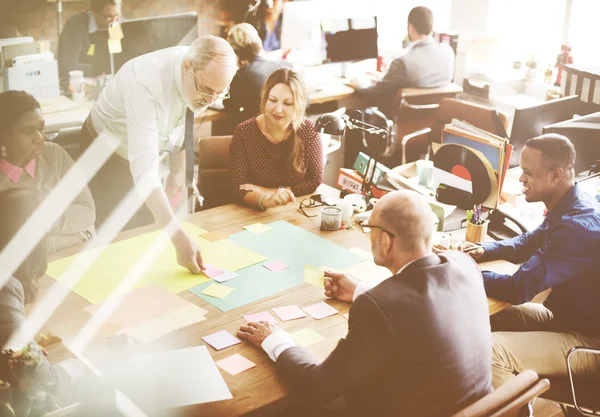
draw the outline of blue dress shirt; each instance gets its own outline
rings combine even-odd
[[[559,202],[537,229],[508,240],[482,243],[485,251],[482,261],[502,259],[515,263],[523,263],[517,272],[513,275],[498,274],[490,271],[482,271],[487,295],[514,304],[521,304],[529,301],[542,291],[552,287],[552,291],[543,305],[553,312],[555,318],[562,321],[572,330],[588,336],[600,337],[600,205],[597,201],[575,185]]]
[[[280,40],[277,33],[277,29],[280,24],[281,19],[278,19],[274,27],[272,32],[268,32],[268,28],[265,27],[266,33],[265,38],[263,42],[263,49],[268,52],[277,50],[281,48]]]

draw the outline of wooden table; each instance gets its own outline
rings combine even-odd
[[[223,372],[223,376],[233,395],[233,400],[192,406],[181,409],[182,415],[223,416],[237,416],[263,408],[273,412],[286,405],[287,392],[277,379],[273,364],[263,351],[245,342],[218,352],[208,346],[214,360],[218,361],[235,353],[239,353],[255,363],[256,367],[235,377]],[[224,313],[188,291],[181,293],[183,298],[208,310],[207,320],[172,333],[156,341],[153,345],[164,347],[167,343],[170,349],[204,345],[201,337],[224,329],[234,334],[244,322],[243,315],[268,310],[274,307],[294,304],[305,306],[326,299],[322,290],[308,284],[302,284],[294,288],[248,305]],[[241,231],[244,225],[258,222],[267,223],[278,220],[285,220],[341,246],[349,248],[357,247],[370,251],[370,240],[357,226],[354,230],[343,230],[332,232],[321,231],[318,217],[310,218],[303,216],[298,210],[298,204],[261,212],[233,204],[195,213],[189,217],[188,221],[210,231],[221,230],[229,234]],[[309,317],[279,324],[282,328],[292,332],[308,327],[327,338],[307,349],[320,359],[324,359],[347,333],[347,321],[341,314],[317,321]],[[65,338],[75,334],[90,316],[82,310],[89,303],[74,293],[70,294],[48,321],[44,330]],[[481,267],[507,273],[516,270],[516,265],[497,261]],[[57,361],[69,356],[69,352],[57,344],[49,347],[51,361]],[[120,233],[119,240],[155,230],[155,225]],[[489,299],[490,315],[506,308],[507,304]],[[342,313],[347,313],[351,305],[335,300],[328,300],[330,304]],[[45,276],[40,283],[40,300],[48,286],[55,281]],[[54,255],[54,259],[75,254],[78,248],[70,248]],[[317,191],[323,193],[338,193],[330,187],[323,185]],[[319,208],[308,209],[316,214]]]

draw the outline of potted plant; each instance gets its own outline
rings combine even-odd
[[[526,79],[532,81],[536,79],[537,69],[537,62],[535,58],[535,54],[532,54],[530,58],[527,60],[526,65],[527,66]]]

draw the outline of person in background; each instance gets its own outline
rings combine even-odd
[[[491,392],[491,359],[492,347],[487,300],[478,267],[467,255],[455,251],[436,255],[431,252],[434,214],[424,197],[413,191],[394,191],[383,196],[375,206],[369,221],[371,244],[375,263],[389,269],[394,275],[375,286],[356,282],[342,273],[325,272],[325,296],[352,304],[349,311],[348,333],[322,363],[317,360],[304,348],[297,345],[287,332],[266,322],[251,322],[241,327],[237,335],[263,349],[274,362],[279,376],[305,406],[314,407],[332,400],[341,395],[345,396],[350,416],[450,416]],[[302,415],[316,415],[313,411]]]
[[[69,72],[73,70],[80,70],[84,71],[84,76],[89,77],[93,77],[100,74],[94,73],[93,61],[93,57],[89,35],[95,32],[99,29],[105,29],[111,24],[121,20],[121,16],[122,0],[91,0],[91,6],[89,10],[77,14],[66,21],[62,32],[59,38],[58,51],[58,58],[59,74],[62,85],[66,85],[69,78]]]
[[[270,74],[277,69],[283,67],[289,67],[289,64],[282,60],[268,60],[263,57],[263,50],[262,41],[254,27],[248,23],[242,23],[232,27],[228,33],[227,39],[237,56],[239,70],[231,83],[229,99],[224,101],[224,106],[231,119],[232,131],[238,124],[252,117],[256,117],[260,112],[261,89]]]
[[[497,388],[517,373],[530,368],[542,377],[568,379],[566,356],[570,349],[576,346],[600,349],[600,303],[596,300],[600,290],[598,271],[600,264],[600,204],[574,182],[575,149],[568,138],[555,134],[546,134],[527,141],[520,155],[520,165],[523,172],[519,179],[523,184],[523,192],[527,202],[544,202],[548,211],[546,218],[537,229],[508,240],[497,242],[484,242],[469,254],[479,262],[501,259],[521,265],[517,272],[511,275],[482,271],[487,295],[514,305],[491,317],[493,344],[493,385]],[[600,360],[597,355],[576,355],[572,364],[575,377],[592,377],[597,379],[600,375]],[[543,304],[529,302],[539,293],[550,288],[552,290]],[[475,244],[466,244],[464,248],[472,248]]]
[[[38,190],[45,197],[53,190],[73,165],[73,159],[58,145],[44,140],[44,121],[40,105],[34,97],[22,91],[7,91],[0,94],[0,191],[14,188]],[[79,243],[91,239],[95,232],[95,205],[89,190],[86,186],[53,227],[48,238],[47,246],[50,253]]]
[[[193,123],[196,114],[200,114],[217,99],[227,97],[229,86],[237,70],[235,53],[226,40],[210,35],[205,35],[193,41],[190,46],[180,46],[159,50],[132,59],[124,64],[101,92],[82,128],[82,145],[85,149],[96,140],[105,140],[98,135],[104,132],[115,137],[120,143],[115,153],[104,165],[90,182],[90,187],[98,208],[98,226],[108,218],[121,200],[133,190],[145,202],[131,218],[128,227],[136,227],[157,222],[160,227],[165,228],[171,224],[175,230],[170,238],[176,250],[178,263],[193,273],[200,273],[203,265],[199,249],[192,239],[184,230],[176,216],[173,208],[187,196],[185,164],[186,148],[191,143],[185,141],[186,121]],[[159,169],[160,160],[164,157],[169,159],[169,171],[164,187]]]
[[[0,348],[5,350],[0,358],[0,380],[11,383],[12,393],[11,405],[18,416],[43,415],[34,413],[36,409],[35,401],[32,408],[32,398],[42,396],[48,386],[52,387],[52,393],[62,397],[69,396],[71,390],[84,373],[82,364],[78,360],[70,359],[51,366],[46,359],[47,353],[33,341],[26,342],[24,347],[19,341],[22,336],[17,333],[25,328],[25,305],[37,300],[38,281],[45,275],[47,264],[47,252],[45,238],[42,238],[20,265],[0,286]],[[2,212],[0,219],[0,253],[7,248],[12,239],[38,206],[42,196],[36,189],[14,188],[0,191],[0,205]],[[21,357],[31,357],[33,365],[23,365],[18,362]],[[52,405],[57,398],[46,399],[42,403],[47,407]],[[21,366],[32,366],[25,372],[20,372]],[[7,349],[15,349],[14,353],[9,353]],[[6,270],[0,265],[1,270]]]
[[[281,49],[282,14],[285,2],[290,1],[291,0],[264,0],[259,8],[255,21],[251,22],[256,28],[260,37],[263,41],[263,47],[266,52],[275,51]]]
[[[382,80],[367,88],[357,85],[357,95],[364,100],[366,104],[379,107],[382,112],[389,116],[395,116],[394,102],[397,92],[403,88],[430,88],[443,86],[452,82],[454,70],[454,54],[449,45],[437,43],[432,37],[433,25],[433,15],[430,9],[420,6],[412,9],[409,14],[407,27],[409,39],[411,43],[407,50],[403,55],[392,62],[388,71]]]
[[[235,130],[230,149],[230,171],[233,196],[239,201],[262,210],[295,202],[295,197],[311,193],[322,183],[324,165],[323,152],[323,145],[319,135],[314,129],[314,122],[304,118],[307,102],[307,94],[305,85],[300,75],[291,68],[279,68],[269,76],[262,90],[260,110],[261,114],[240,124]]]

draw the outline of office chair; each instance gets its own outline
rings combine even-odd
[[[533,416],[533,411],[532,406],[535,399],[542,393],[549,389],[550,383],[547,379],[539,379],[538,375],[532,370],[525,370],[510,380],[493,392],[455,414],[451,417],[522,417]]]
[[[565,416],[600,416],[600,374],[586,379],[580,378],[575,379],[572,371],[572,367],[571,363],[574,356],[578,354],[583,354],[600,355],[600,349],[596,349],[580,347],[573,347],[567,354],[566,359],[569,378],[552,379],[552,388],[542,395],[543,397],[553,401],[559,402]]]
[[[198,189],[200,193],[204,198],[204,203],[202,208],[206,209],[232,203],[232,197],[230,187],[229,158],[230,144],[233,136],[211,136],[211,137],[200,138],[196,153],[196,161],[198,165]]]

